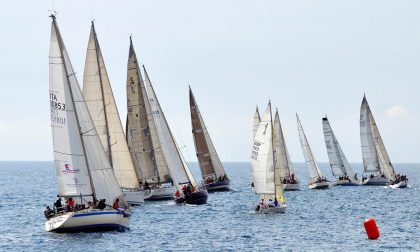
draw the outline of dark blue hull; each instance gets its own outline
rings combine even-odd
[[[97,224],[95,225],[89,225],[76,227],[70,228],[61,228],[54,230],[54,232],[61,233],[70,233],[89,232],[97,232],[112,231],[116,231],[123,232],[129,229],[121,225],[113,224]]]
[[[225,181],[216,182],[208,184],[206,184],[206,189],[207,187],[208,192],[223,191],[228,191],[230,190],[229,185],[230,185],[230,181],[229,180],[225,180]]]
[[[178,204],[186,204],[199,205],[206,204],[208,196],[207,191],[203,191],[197,191],[179,198],[175,199],[175,202]]]

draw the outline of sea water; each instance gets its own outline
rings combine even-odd
[[[52,162],[0,162],[0,251],[162,251],[167,250],[188,251],[420,251],[420,164],[395,164],[396,171],[408,175],[410,188],[404,189],[394,189],[378,186],[333,187],[328,190],[311,190],[307,188],[308,173],[304,163],[294,164],[297,176],[301,181],[301,191],[285,192],[287,209],[285,214],[257,214],[253,211],[259,199],[250,188],[251,178],[249,163],[225,163],[225,167],[231,179],[231,192],[209,193],[208,204],[199,206],[176,205],[171,201],[147,202],[141,206],[133,208],[133,214],[131,218],[131,230],[124,232],[61,234],[46,232],[44,228],[45,219],[43,213],[46,205],[52,205],[57,195],[55,173]],[[370,217],[375,217],[381,236],[378,240],[368,240],[363,227],[363,221]],[[327,177],[332,176],[328,164],[321,164],[321,168]],[[197,164],[192,162],[190,166],[196,178],[200,178]],[[361,174],[362,165],[353,163],[353,168]]]

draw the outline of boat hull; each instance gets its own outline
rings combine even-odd
[[[226,181],[221,181],[208,184],[206,184],[206,187],[208,192],[223,191],[228,191],[230,190],[229,185],[230,185],[230,181],[228,180],[224,180]]]
[[[399,188],[407,188],[408,183],[406,182],[408,181],[401,181],[398,183],[393,185],[389,185],[389,187],[394,189]]]
[[[283,190],[286,191],[293,191],[300,190],[299,185],[300,184],[297,183],[293,184],[283,184]]]
[[[390,181],[385,177],[377,176],[373,176],[375,177],[371,177],[367,178],[363,184],[363,185],[370,186],[386,186],[388,185]]]
[[[129,219],[123,216],[121,212],[114,210],[92,210],[85,210],[77,212],[70,212],[50,218],[45,224],[46,231],[61,232],[61,233],[68,232],[92,232],[115,231],[124,231],[129,229]]]
[[[307,186],[311,189],[329,189],[330,183],[331,182],[325,181],[322,182],[312,183]]]
[[[175,202],[178,204],[188,204],[199,205],[206,204],[207,202],[208,195],[206,190],[201,190],[192,193],[175,199]]]
[[[132,205],[139,205],[143,203],[144,203],[145,197],[144,193],[146,192],[138,190],[140,191],[123,191],[123,193],[127,202]]]
[[[332,184],[334,185],[332,186],[358,186],[362,185],[360,183],[356,183],[348,180],[338,180]]]
[[[146,190],[145,193],[144,198],[145,196],[145,200],[149,201],[168,200],[172,200],[176,191],[176,190],[174,186],[170,186],[172,187],[155,188],[157,189]]]
[[[256,212],[258,213],[266,214],[273,213],[285,213],[286,207],[286,205],[280,205],[276,207],[266,207],[261,209]]]

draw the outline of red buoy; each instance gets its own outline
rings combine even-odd
[[[380,235],[379,232],[378,228],[374,219],[373,218],[369,218],[364,221],[364,226],[369,239],[370,239],[374,240],[379,238]]]

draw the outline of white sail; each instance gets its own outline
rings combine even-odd
[[[147,93],[153,116],[154,121],[162,150],[168,165],[169,171],[174,184],[181,193],[182,191],[182,184],[186,183],[191,182],[193,186],[197,186],[196,185],[195,181],[188,167],[181,154],[169,127],[154,90],[147,73],[143,66],[145,75],[145,82]]]
[[[81,91],[54,17],[51,31],[50,58],[50,87],[51,121],[54,149],[54,160],[58,181],[59,196],[71,196],[90,195],[97,199],[106,199],[108,204],[111,204],[116,198],[120,198],[120,202],[122,206],[127,206],[100,140],[86,105]]]
[[[117,179],[121,188],[130,189],[134,189],[138,188],[138,180],[128,147],[116,104],[99,45],[96,34],[93,22],[92,24],[86,57],[84,76],[83,94],[88,107],[104,148],[107,152],[108,156]]]
[[[154,122],[144,83],[132,41],[130,36],[130,43],[129,56],[127,68],[127,84],[126,88],[127,92],[127,141],[140,178],[144,180],[159,182],[167,181],[169,177],[168,168],[161,149]]]
[[[331,168],[334,176],[344,176],[346,175],[353,179],[354,173],[351,168],[349,163],[346,158],[332,129],[329,122],[326,116],[322,121],[323,125],[323,129],[325,141],[326,146],[329,159]]]
[[[305,160],[307,166],[309,171],[309,175],[311,179],[317,178],[323,176],[314,157],[308,142],[302,126],[300,121],[298,115],[296,115],[297,119],[297,124],[299,136],[300,141],[302,150]]]
[[[275,194],[274,171],[274,163],[272,131],[272,124],[271,105],[270,102],[262,118],[259,126],[256,132],[253,143],[251,159],[253,181],[254,183],[255,192],[263,197],[269,197],[273,198]]]
[[[374,140],[372,133],[371,123],[369,114],[371,114],[370,109],[365,96],[364,96],[361,107],[360,112],[360,134],[364,169],[367,172],[380,172],[380,168]]]
[[[274,141],[275,159],[275,163],[277,168],[278,166],[281,180],[287,178],[293,173],[293,169],[291,163],[286,145],[283,134],[281,125],[278,111],[276,111],[275,115],[273,128],[274,132]]]
[[[261,120],[258,108],[257,106],[256,109],[254,116],[253,129],[253,136],[254,138],[257,131]]]
[[[207,128],[205,124],[199,109],[193,94],[191,88],[189,88],[189,95],[190,107],[192,126],[192,130],[194,142],[196,153],[199,163],[203,178],[210,176],[214,176],[216,178],[223,177],[226,173],[216,151],[211,139]]]
[[[395,171],[391,162],[389,156],[387,152],[381,136],[378,129],[372,113],[369,107],[369,105],[367,105],[368,108],[368,116],[370,124],[372,135],[373,141],[375,145],[376,152],[379,163],[380,170],[384,173],[387,178],[391,180],[395,180],[396,176]],[[365,99],[366,103],[367,104],[367,102],[366,97]]]

